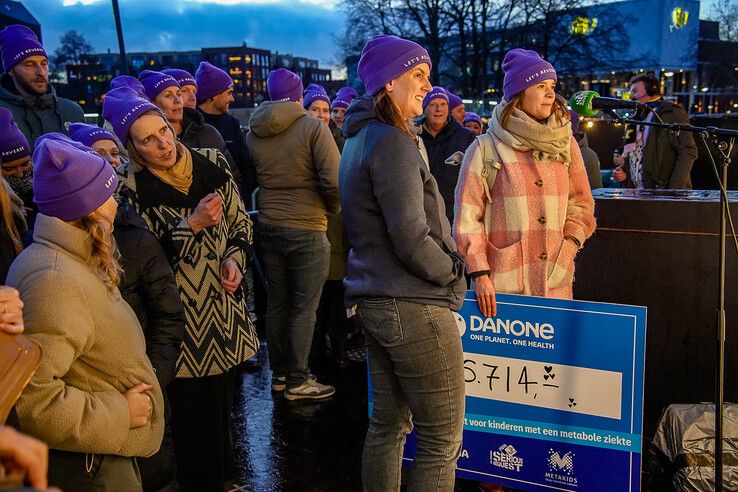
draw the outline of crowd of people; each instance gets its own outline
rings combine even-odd
[[[366,43],[357,68],[366,93],[345,86],[331,99],[325,89],[281,68],[270,73],[267,84],[269,96],[251,115],[246,136],[229,110],[234,85],[228,73],[204,61],[193,75],[177,68],[114,78],[103,103],[104,126],[84,124],[80,107],[56,95],[48,80],[48,55],[31,30],[15,24],[0,32],[4,74],[0,79],[0,163],[2,167],[0,242],[0,331],[28,336],[43,347],[42,362],[16,404],[12,423],[27,437],[7,427],[0,428],[0,459],[28,469],[27,482],[38,488],[54,485],[66,490],[222,491],[235,481],[231,420],[237,367],[253,356],[260,346],[247,305],[246,276],[256,255],[266,274],[268,292],[265,325],[274,399],[313,400],[330,397],[337,389],[318,381],[311,371],[311,352],[330,350],[338,366],[345,364],[347,335],[354,323],[363,331],[375,399],[361,462],[364,490],[399,490],[402,449],[409,430],[416,430],[417,450],[408,478],[407,491],[451,490],[461,445],[465,401],[462,348],[452,311],[458,310],[470,285],[485,316],[496,315],[495,293],[571,298],[575,256],[595,229],[594,200],[570,112],[555,91],[556,69],[532,50],[512,49],[504,59],[504,98],[492,114],[485,133],[483,120],[450,91],[430,83],[432,60],[422,45],[384,34]],[[255,192],[258,221],[254,227],[245,206]],[[638,186],[637,169],[631,164],[628,180]]]

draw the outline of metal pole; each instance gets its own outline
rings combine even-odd
[[[124,75],[129,75],[130,73],[125,50],[124,41],[121,22],[120,13],[118,4],[118,0],[112,0],[113,11],[115,22],[116,28],[119,47],[119,51],[121,59],[121,64]]]
[[[724,352],[726,331],[725,306],[726,245],[726,228],[728,199],[726,194],[721,193],[720,243],[719,296],[717,343],[716,405],[715,418],[715,475],[716,491],[721,492],[723,488],[723,432],[724,378]],[[727,191],[728,175],[728,160],[724,159],[722,165],[722,188]]]

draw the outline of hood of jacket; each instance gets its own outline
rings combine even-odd
[[[344,137],[348,138],[354,135],[371,122],[378,119],[375,113],[373,97],[367,95],[363,95],[354,99],[344,115],[344,121],[342,131]]]
[[[285,131],[300,117],[307,117],[307,111],[298,104],[288,101],[266,101],[261,103],[251,116],[249,120],[249,127],[251,132],[260,137],[270,137],[281,133]]]
[[[574,133],[577,142],[580,147],[588,147],[588,143],[587,134],[582,131],[578,131]]]

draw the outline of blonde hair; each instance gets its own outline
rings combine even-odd
[[[92,251],[91,256],[95,264],[96,270],[101,279],[105,285],[109,293],[112,293],[119,285],[123,271],[120,265],[120,253],[116,242],[109,224],[98,209],[85,216],[70,222],[71,224],[89,233],[92,240]]]
[[[130,136],[130,129],[129,134],[125,144],[129,159],[129,161],[133,166],[134,173],[142,169],[147,166],[148,163],[139,152]],[[149,115],[155,115],[160,116],[172,133],[174,138],[175,148],[178,141],[176,132],[167,118],[158,110],[148,110],[138,117]]]
[[[514,109],[522,109],[523,100],[524,96],[522,91],[511,98],[503,110],[501,124],[504,129],[508,129],[507,125]],[[569,119],[570,115],[566,100],[560,95],[556,94],[553,106],[553,113],[559,121],[565,121]]]
[[[399,108],[391,98],[385,88],[382,89],[374,95],[374,111],[378,118],[385,123],[396,127],[406,133],[414,140],[416,140],[416,136],[411,130],[407,121],[403,118]]]
[[[2,211],[2,226],[12,241],[16,254],[19,254],[22,250],[22,244],[20,240],[20,235],[12,215],[12,205],[8,194],[4,186],[0,184],[0,208]]]

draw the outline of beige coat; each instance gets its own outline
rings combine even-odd
[[[58,219],[39,214],[35,223],[34,243],[20,254],[11,267],[6,283],[19,290],[23,302],[26,333],[43,347],[43,354],[40,366],[21,396],[16,407],[23,431],[46,442],[51,448],[68,451],[126,456],[150,456],[158,450],[162,439],[164,424],[164,414],[162,393],[145,351],[145,340],[136,316],[117,291],[110,295],[91,265],[91,240],[88,233]],[[152,417],[145,426],[130,430],[130,410],[123,392],[140,383],[147,383],[155,386],[150,392],[153,405]]]

